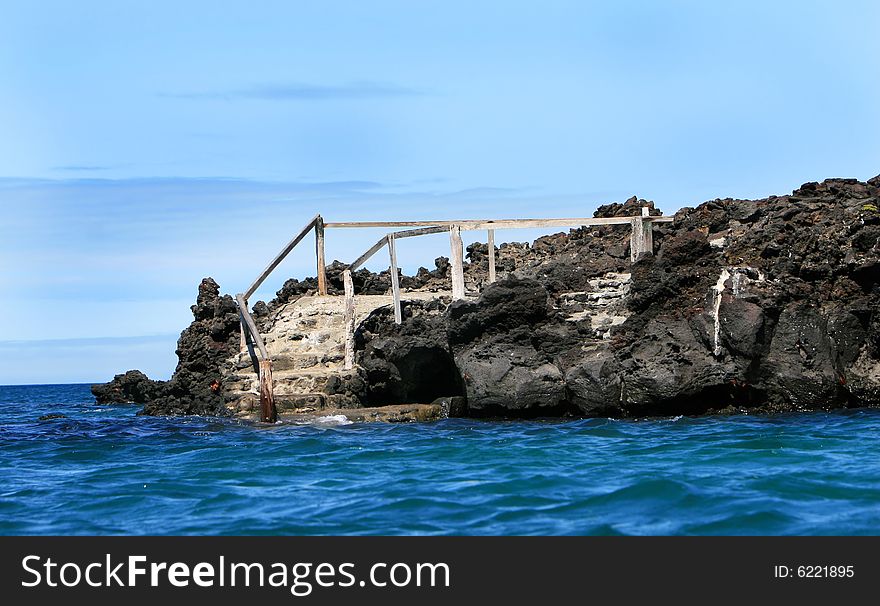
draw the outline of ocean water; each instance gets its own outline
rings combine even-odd
[[[138,406],[96,407],[86,385],[0,387],[0,534],[688,534],[880,534],[880,409],[770,416],[734,416],[631,421],[602,420],[491,422],[455,419],[429,424],[345,424],[336,419],[321,424],[260,427],[214,418],[137,418]],[[38,421],[39,415],[61,413],[69,418]]]

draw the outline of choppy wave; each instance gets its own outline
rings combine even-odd
[[[880,529],[880,462],[875,451],[880,439],[880,410],[865,410],[768,416],[739,416],[628,421],[610,420],[491,422],[451,419],[429,424],[348,424],[342,418],[319,424],[260,427],[214,418],[137,418],[137,407],[95,407],[86,386],[0,387],[0,534],[787,534],[877,534]],[[67,417],[38,421],[46,413],[61,413]]]

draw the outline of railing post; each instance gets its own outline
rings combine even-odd
[[[247,341],[245,332],[246,328],[245,321],[240,317],[240,354],[247,350]]]
[[[343,273],[344,290],[345,296],[344,319],[345,340],[344,363],[344,370],[350,370],[353,368],[354,360],[354,335],[355,313],[354,291],[351,271],[347,268]]]
[[[454,300],[459,299],[463,299],[465,295],[464,287],[463,264],[463,247],[460,232],[460,226],[457,224],[453,224],[450,229],[450,240],[451,252],[450,259],[451,265],[452,297]]]
[[[641,254],[653,254],[652,222],[645,218],[650,216],[650,209],[647,207],[642,207],[641,212],[641,216],[632,218],[631,223],[632,227],[630,247],[631,249],[631,262],[637,261]]]
[[[271,359],[266,359],[259,362],[260,403],[261,415],[261,421],[274,424],[277,420],[277,411],[275,406],[274,397]]]
[[[643,225],[644,251],[651,256],[653,253],[653,221],[643,219],[642,223]],[[642,213],[642,217],[650,217],[650,211],[649,207],[645,206],[641,209]]]
[[[386,236],[390,260],[390,275],[392,291],[394,318],[395,323],[399,325],[402,323],[401,298],[398,273],[395,239],[393,233]]]
[[[496,280],[495,254],[494,235],[494,229],[488,229],[488,241],[489,279],[489,283],[494,283]]]
[[[326,273],[325,250],[324,222],[320,214],[315,221],[316,251],[317,271],[318,295],[327,295]]]

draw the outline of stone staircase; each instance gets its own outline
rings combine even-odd
[[[329,409],[361,408],[365,385],[362,368],[356,365],[350,370],[344,370],[344,296],[314,296],[300,298],[279,308],[261,328],[261,334],[272,361],[275,403],[279,414],[312,412]],[[259,378],[250,355],[245,350],[229,359],[224,373],[223,394],[227,409],[234,414],[247,417],[259,408]],[[355,326],[363,321],[375,309],[393,304],[391,295],[357,295],[355,299]],[[405,294],[404,300],[429,299],[449,293],[411,292]]]
[[[313,296],[300,298],[279,308],[261,327],[261,334],[272,361],[275,403],[279,414],[304,414],[329,410],[362,408],[366,385],[363,369],[356,364],[351,370],[344,370],[344,296]],[[573,322],[589,322],[597,339],[610,339],[613,328],[623,323],[628,316],[625,301],[630,285],[630,273],[609,273],[590,281],[590,291],[562,293],[558,300],[559,309]],[[227,409],[234,415],[250,417],[259,409],[259,380],[249,353],[245,351],[230,358],[225,366],[222,390]],[[355,326],[359,324],[375,309],[393,304],[391,295],[357,295],[355,299]],[[449,292],[412,291],[403,294],[403,300],[427,300],[444,296],[451,296]]]
[[[596,337],[604,339],[610,338],[614,327],[624,323],[629,314],[626,308],[625,299],[629,292],[631,280],[631,273],[608,273],[600,277],[589,281],[591,291],[562,293],[559,300],[559,309],[568,315],[567,320],[573,322],[589,321]]]

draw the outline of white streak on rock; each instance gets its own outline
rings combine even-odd
[[[714,344],[713,354],[717,357],[722,353],[722,349],[720,345],[720,307],[722,298],[722,294],[725,288],[725,282],[731,277],[729,272],[726,267],[720,274],[715,286],[712,287],[714,294],[714,306],[713,311],[714,325],[713,346]]]
[[[732,290],[734,298],[739,298],[740,296],[741,289],[744,279],[747,283],[748,279],[741,271],[734,271],[732,278]]]

